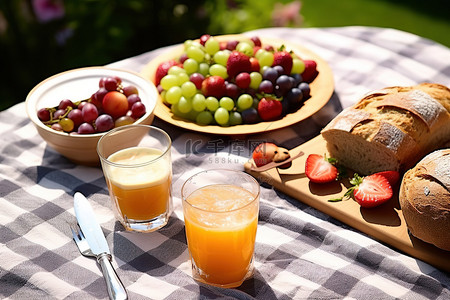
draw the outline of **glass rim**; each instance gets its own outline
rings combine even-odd
[[[155,126],[142,124],[130,124],[115,128],[106,133],[101,137],[97,143],[97,153],[102,162],[104,162],[111,166],[125,168],[132,168],[145,166],[153,163],[161,159],[170,151],[172,145],[172,141],[168,133],[161,129]],[[109,161],[108,158],[106,158],[100,153],[99,146],[102,141],[105,137],[119,131],[132,128],[130,127],[135,127],[146,128],[157,131],[162,134],[167,138],[168,144],[166,148],[161,155],[151,160],[145,162],[132,164],[123,164]],[[114,152],[115,153],[118,151]]]
[[[207,169],[209,170],[204,170],[196,173],[189,177],[183,184],[181,188],[181,196],[182,204],[186,203],[190,207],[200,211],[217,214],[223,214],[235,212],[245,208],[253,204],[256,200],[260,198],[261,191],[260,186],[258,182],[254,177],[249,174],[242,171],[235,170],[231,169]],[[212,172],[229,172],[238,173],[250,179],[252,183],[254,183],[257,187],[257,192],[255,196],[254,194],[252,200],[246,204],[240,207],[227,211],[216,211],[197,207],[188,202],[187,199],[192,193],[186,196],[184,194],[185,187],[188,182],[195,177],[203,173]],[[209,186],[214,184],[204,185]]]

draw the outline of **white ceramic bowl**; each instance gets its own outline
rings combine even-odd
[[[121,78],[124,86],[133,85],[137,87],[142,102],[146,107],[146,114],[134,122],[137,124],[143,124],[150,125],[153,120],[158,93],[154,84],[140,76],[139,74],[123,70],[104,67],[88,67],[68,71],[57,74],[43,81],[34,87],[29,93],[26,100],[26,108],[28,116],[34,124],[42,138],[54,149],[67,158],[76,163],[86,165],[99,165],[99,158],[96,150],[97,142],[104,133],[70,135],[67,133],[54,130],[42,123],[37,116],[37,112],[40,108],[57,106],[62,99],[71,99],[73,102],[90,98],[92,94],[97,91],[100,78],[110,76],[117,76]]]

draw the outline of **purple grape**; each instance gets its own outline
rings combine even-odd
[[[59,109],[54,113],[53,118],[56,119],[57,119],[63,116],[66,112],[66,110],[64,109]]]
[[[141,117],[146,113],[146,109],[145,105],[141,102],[137,102],[132,106],[131,111],[131,117],[135,119],[137,119]]]
[[[64,111],[67,107],[71,106],[69,107],[75,107],[74,103],[70,100],[68,99],[63,99],[65,100],[61,100],[61,102],[59,104],[58,109],[63,109]]]
[[[302,82],[303,80],[301,74],[296,73],[296,74],[291,75],[291,76],[294,80],[294,85],[296,86]]]
[[[289,104],[295,105],[300,104],[303,98],[303,95],[302,91],[298,88],[293,88],[287,92],[285,98]]]
[[[106,114],[102,114],[95,120],[95,124],[98,132],[104,132],[114,128],[114,121],[112,117],[110,115]]]
[[[231,98],[233,99],[237,99],[240,94],[239,89],[237,85],[233,83],[227,83],[226,86],[226,95]]]
[[[77,133],[82,134],[90,134],[95,133],[95,129],[94,128],[91,124],[87,123],[82,123],[78,128]]]
[[[50,119],[50,114],[49,110],[45,108],[42,108],[38,110],[37,115],[40,121],[41,120],[43,122],[49,121]]]
[[[70,119],[74,122],[74,127],[76,128],[83,123],[83,119],[82,112],[80,109],[72,109],[69,113],[67,117]]]
[[[241,112],[243,123],[252,124],[259,122],[259,116],[257,111],[255,108],[251,107],[251,108],[245,110]]]
[[[128,104],[128,108],[131,109],[133,105],[137,102],[141,102],[141,98],[136,94],[131,94],[131,95],[127,97]]]
[[[268,80],[264,80],[260,83],[259,88],[259,92],[269,94],[273,93],[273,91],[274,87],[272,82]]]
[[[278,65],[274,66],[273,69],[275,69],[277,72],[279,77],[280,76],[283,74],[284,74],[284,68],[282,66]]]
[[[98,111],[97,107],[93,104],[92,103],[88,103],[83,107],[82,112],[83,120],[88,123],[94,121],[98,116]]]
[[[275,83],[277,78],[278,78],[278,72],[273,68],[270,67],[266,69],[263,74],[263,79],[268,80],[274,84]]]
[[[292,83],[289,76],[285,75],[281,75],[281,76],[277,78],[276,83],[277,87],[278,86],[281,93],[283,95],[289,91],[292,87]]]
[[[301,82],[298,86],[298,88],[302,91],[303,97],[304,100],[308,99],[310,96],[310,88],[309,84],[305,82]]]

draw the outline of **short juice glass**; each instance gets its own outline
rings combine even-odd
[[[239,286],[253,274],[253,258],[258,219],[259,207],[260,187],[257,181],[251,176],[242,171],[223,170],[209,170],[201,172],[189,178],[182,187],[181,192],[185,225],[188,247],[192,265],[193,278],[198,281],[215,286],[230,288]]]
[[[128,231],[150,232],[158,229],[167,224],[172,208],[171,183],[172,177],[171,150],[171,140],[167,133],[156,127],[144,125],[127,125],[112,130],[104,135],[98,142],[97,150],[109,191],[114,211],[116,217]]]

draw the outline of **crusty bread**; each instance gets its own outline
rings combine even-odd
[[[324,128],[321,133],[326,142],[330,156],[338,159],[340,163],[363,175],[388,170],[405,171],[413,166],[424,156],[450,140],[450,89],[443,85],[430,83],[425,83],[408,87],[390,87],[370,93],[353,106],[345,109]]]
[[[426,242],[433,244],[438,247],[450,251],[450,148],[438,150],[428,155],[419,162],[416,166],[405,173],[400,187],[399,200],[403,215],[405,219],[407,227],[412,235]]]

